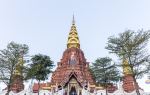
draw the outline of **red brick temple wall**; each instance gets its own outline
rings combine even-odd
[[[75,48],[70,48],[66,49],[60,62],[58,62],[58,66],[54,73],[53,73],[51,82],[53,83],[51,84],[56,84],[63,85],[67,82],[69,78],[71,73],[73,73],[76,75],[77,81],[78,79],[81,84],[84,84],[85,80],[89,82],[91,84],[95,84],[95,81],[93,79],[91,74],[89,70],[89,63],[87,62],[81,49]],[[74,56],[75,61],[74,59],[71,64],[71,58],[73,54]]]

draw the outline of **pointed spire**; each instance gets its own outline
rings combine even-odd
[[[72,25],[75,25],[75,21],[74,14],[73,15]]]
[[[80,48],[80,43],[77,31],[75,24],[75,19],[73,14],[73,17],[71,29],[68,37],[67,45],[67,48],[73,48],[71,47]]]
[[[131,74],[129,75],[133,74],[129,63],[128,64],[128,60],[124,58],[123,61],[123,73],[124,75],[128,75]]]

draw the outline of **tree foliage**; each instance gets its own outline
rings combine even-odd
[[[8,92],[8,94],[10,90],[10,86],[13,82],[13,76],[14,72],[16,69],[19,62],[19,58],[22,57],[28,53],[28,46],[24,44],[18,44],[14,42],[10,42],[7,46],[7,48],[2,50],[0,50],[0,80],[4,82],[7,86]]]
[[[141,78],[145,72],[146,74],[148,69],[145,67],[149,60],[149,56],[150,56],[147,51],[146,48],[148,41],[150,37],[150,31],[145,31],[141,30],[137,32],[130,30],[128,30],[124,32],[120,34],[118,35],[120,36],[116,37],[112,36],[108,38],[108,46],[107,44],[106,49],[108,49],[110,53],[113,53],[117,55],[121,60],[126,59],[127,59],[129,64],[130,64],[131,70],[133,74],[133,76],[136,82],[136,78]]]
[[[45,55],[39,54],[38,55],[34,55],[31,59],[32,63],[31,62],[27,75],[27,77],[25,78],[30,79],[34,79],[38,80],[38,84],[41,82],[39,81],[43,81],[47,79],[48,78],[48,74],[52,73],[53,61],[51,61],[50,57]],[[40,84],[39,87],[40,89]]]
[[[109,57],[105,57],[103,58],[99,58],[94,62],[90,68],[97,83],[100,84],[106,88],[107,88],[107,86],[111,83],[113,83],[119,81],[120,78],[119,71],[116,67],[115,64],[112,64],[112,59],[109,58]]]

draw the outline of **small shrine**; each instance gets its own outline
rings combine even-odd
[[[134,80],[132,70],[129,63],[128,64],[128,60],[124,59],[123,62],[123,75],[124,73],[123,80],[123,85],[122,85],[125,92],[130,93],[134,91],[135,90],[137,89],[135,88],[139,89],[138,83],[135,83]]]
[[[18,64],[17,64],[14,72],[13,73],[12,82],[10,86],[10,90],[16,93],[17,93],[24,90],[23,78],[21,66],[22,67],[24,63],[23,57],[20,57],[18,60]]]

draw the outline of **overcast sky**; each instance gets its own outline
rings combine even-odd
[[[18,43],[27,44],[30,49],[30,55],[40,53],[44,54],[49,55],[56,64],[61,59],[63,51],[66,49],[67,38],[69,33],[72,20],[72,16],[74,12],[76,24],[80,40],[81,48],[84,51],[87,61],[92,62],[98,57],[102,57],[109,56],[108,52],[105,48],[107,41],[108,36],[116,35],[128,29],[138,31],[139,29],[150,30],[150,0],[0,0],[0,49],[4,49],[9,42],[14,41]],[[150,84],[145,84],[145,79],[139,81],[140,86],[146,90],[144,91],[149,91],[150,87]]]

